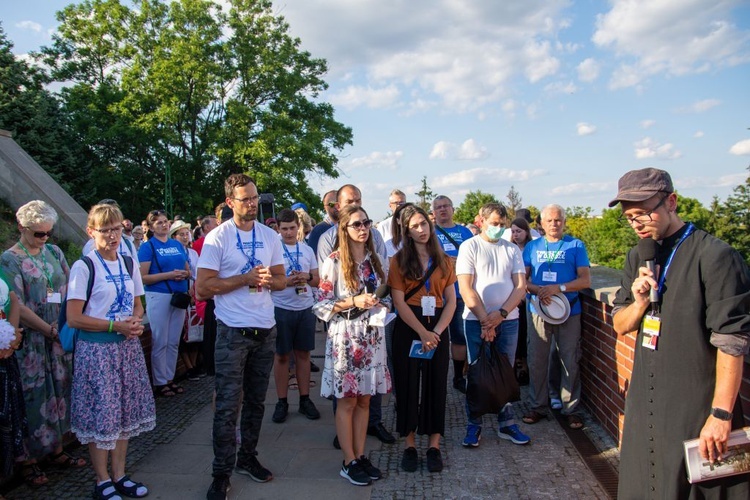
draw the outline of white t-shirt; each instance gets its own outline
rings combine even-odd
[[[299,266],[298,271],[307,274],[314,269],[318,269],[317,260],[313,251],[305,242],[294,245],[287,245],[282,242],[282,250],[284,261],[284,266],[288,277],[295,268],[292,263],[296,262]],[[311,287],[305,284],[305,292],[298,294],[295,287],[287,287],[281,291],[275,291],[271,292],[272,299],[275,306],[281,308],[289,310],[298,311],[312,307],[314,300]]]
[[[474,275],[474,288],[482,300],[488,313],[493,311],[500,310],[514,289],[512,274],[526,274],[521,251],[516,245],[501,239],[495,243],[491,243],[478,235],[460,244],[456,265],[456,275]],[[465,306],[462,318],[470,320],[478,320],[469,308]],[[508,314],[508,319],[518,319],[518,309],[515,308]]]
[[[512,241],[512,232],[511,228],[506,228],[501,237],[504,240],[510,242]],[[541,236],[539,232],[531,227],[530,232],[530,233],[532,240],[539,238]]]
[[[138,257],[138,253],[133,243],[126,243],[123,234],[123,239],[121,239],[119,246],[118,252],[123,255],[127,255],[131,257],[134,261],[135,267],[139,267],[140,263]],[[87,255],[94,250],[94,239],[89,239],[85,244],[82,250],[81,255]]]
[[[191,280],[195,281],[197,278],[197,268],[199,257],[197,252],[191,248],[187,248],[188,261],[190,269],[191,275]]]
[[[218,278],[227,278],[249,272],[254,266],[248,261],[253,255],[253,235],[255,233],[254,258],[265,266],[284,265],[283,253],[278,235],[275,231],[256,221],[251,231],[239,231],[233,220],[229,220],[207,234],[198,263],[198,267],[218,271]],[[239,328],[246,327],[269,328],[275,326],[274,307],[270,293],[266,288],[258,292],[256,288],[242,287],[214,297],[216,317],[228,326]],[[238,246],[238,234],[242,243],[242,251]]]
[[[134,298],[144,295],[144,289],[140,272],[138,266],[134,265],[132,279],[121,256],[118,253],[118,261],[101,260],[96,252],[93,251],[87,254],[94,264],[95,276],[91,296],[84,314],[99,319],[120,320],[133,314]],[[80,260],[74,263],[71,269],[67,295],[68,299],[86,300],[89,272],[88,268],[84,262]],[[118,301],[118,289],[122,288],[123,279],[125,287],[125,292]],[[103,266],[102,262],[106,263],[107,269]]]
[[[397,251],[392,242],[392,231],[393,217],[391,216],[377,224],[377,229],[380,233],[386,246],[387,254],[388,258],[392,257]]]

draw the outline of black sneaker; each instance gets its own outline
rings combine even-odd
[[[405,472],[415,472],[418,467],[418,454],[416,448],[410,447],[405,449],[403,455],[401,465]]]
[[[320,418],[320,413],[315,406],[311,399],[307,398],[308,399],[300,400],[299,407],[299,412],[311,420],[315,420]]]
[[[360,486],[366,486],[371,484],[372,480],[368,474],[363,470],[357,460],[352,460],[349,464],[343,463],[340,472],[340,476],[346,479],[352,484]]]
[[[251,456],[245,463],[236,463],[235,469],[238,473],[246,475],[255,481],[261,483],[267,482],[273,479],[273,476],[271,472],[260,464],[256,456]]]
[[[211,485],[207,493],[207,500],[225,500],[227,496],[227,493],[231,488],[229,477],[230,476],[222,475],[220,476],[215,476]]]
[[[429,472],[439,472],[443,470],[443,463],[440,450],[434,447],[432,447],[427,450],[426,455],[426,460],[427,468]]]
[[[288,413],[288,402],[278,401],[275,407],[274,412],[272,416],[272,421],[276,423],[283,423],[287,419]]]
[[[188,380],[192,381],[196,381],[200,379],[197,369],[193,368],[188,370],[187,375]]]
[[[371,462],[366,456],[362,455],[357,461],[360,466],[369,477],[373,480],[377,480],[382,478],[383,476],[381,471],[371,463]]]
[[[461,378],[455,378],[453,381],[453,387],[460,392],[464,394],[466,394],[467,386],[467,382],[465,378],[463,377],[459,377]]]

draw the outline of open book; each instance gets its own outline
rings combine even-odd
[[[750,426],[730,432],[727,450],[719,461],[712,463],[701,458],[699,450],[699,439],[684,440],[685,457],[688,479],[689,483],[694,483],[734,475],[750,473]]]

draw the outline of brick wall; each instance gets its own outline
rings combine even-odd
[[[618,284],[610,269],[603,278],[601,272],[594,268],[591,275],[599,275],[598,283],[594,280],[595,289],[581,295],[583,310],[582,354],[581,369],[583,404],[611,435],[621,442],[624,417],[625,397],[632,371],[636,338],[634,333],[618,337],[612,328],[611,299]],[[745,417],[746,425],[750,425],[750,357],[745,358],[743,381],[740,392]]]

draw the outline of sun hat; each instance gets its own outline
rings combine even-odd
[[[566,296],[561,292],[550,297],[551,301],[547,306],[541,303],[536,295],[532,295],[531,302],[538,315],[547,323],[556,325],[564,323],[570,315],[570,304]]]
[[[187,228],[189,230],[191,229],[191,225],[181,220],[176,220],[170,227],[169,234],[170,238],[178,231],[183,228]]]

